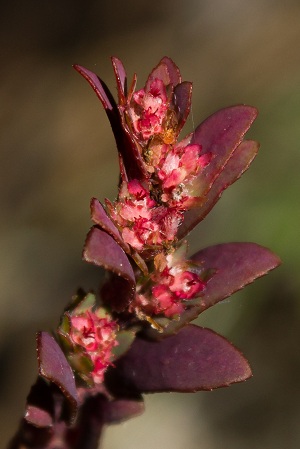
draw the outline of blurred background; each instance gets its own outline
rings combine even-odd
[[[97,72],[113,89],[115,85],[109,57],[114,54],[123,60],[129,75],[137,71],[141,88],[148,73],[164,55],[170,55],[181,69],[184,79],[194,81],[192,114],[185,131],[190,131],[207,116],[222,107],[243,103],[257,106],[261,114],[248,136],[261,142],[260,154],[244,177],[228,190],[213,211],[191,235],[191,252],[214,243],[233,241],[253,241],[273,249],[285,262],[280,269],[203,314],[198,322],[223,334],[241,348],[251,362],[255,377],[247,382],[222,390],[191,395],[165,394],[146,397],[146,411],[144,415],[122,425],[110,427],[104,435],[103,449],[136,448],[193,449],[266,449],[299,448],[300,442],[300,356],[299,352],[300,332],[300,259],[299,236],[300,208],[300,144],[300,3],[296,1],[252,0],[170,0],[149,2],[104,0],[54,0],[47,2],[1,1],[0,32],[1,45],[0,92],[1,101],[0,152],[1,245],[0,288],[0,423],[1,444],[5,447],[23,413],[26,395],[36,376],[35,331],[54,328],[65,305],[78,287],[96,288],[101,274],[99,270],[81,261],[81,250],[89,225],[89,203],[91,196],[115,198],[118,172],[116,151],[110,127],[99,102],[89,86],[71,67],[75,62]]]

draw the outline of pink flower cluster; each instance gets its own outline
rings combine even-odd
[[[209,163],[211,158],[209,154],[201,154],[201,146],[197,144],[191,144],[191,135],[180,142],[176,142],[180,129],[179,111],[175,107],[174,86],[170,79],[159,79],[155,73],[149,77],[145,88],[129,95],[121,109],[127,124],[132,133],[136,144],[140,148],[141,156],[145,165],[148,175],[141,183],[138,179],[129,180],[123,178],[117,201],[113,203],[106,201],[109,214],[122,234],[123,240],[136,251],[155,250],[168,247],[175,242],[178,228],[182,222],[184,211],[196,205],[198,201],[193,183],[200,171]]]
[[[116,333],[118,329],[116,322],[111,320],[108,314],[104,317],[100,317],[90,309],[81,314],[69,317],[71,326],[69,334],[72,341],[77,347],[79,351],[84,353],[84,356],[90,360],[93,366],[91,373],[92,378],[95,384],[99,384],[103,382],[104,373],[109,365],[111,365],[112,349],[118,344],[116,340]]]
[[[120,190],[118,200],[113,204],[106,200],[106,203],[111,217],[120,230],[124,241],[137,251],[142,251],[146,249],[160,247],[170,242],[174,241],[178,227],[182,219],[182,213],[177,209],[161,205],[151,197],[149,189],[145,188],[136,180],[124,182]]]
[[[146,140],[155,135],[163,133],[163,121],[165,120],[168,109],[168,100],[165,86],[161,80],[156,78],[150,84],[150,86],[146,86],[146,89],[142,89],[133,94],[132,102],[129,111],[130,116],[135,133],[144,140]]]
[[[158,255],[154,258],[155,269],[148,280],[138,286],[136,297],[130,307],[131,311],[135,311],[136,314],[145,313],[149,316],[153,315],[163,315],[169,318],[173,318],[180,315],[185,309],[187,301],[191,300],[200,295],[205,288],[206,283],[201,278],[202,271],[201,264],[189,261],[185,259],[183,253],[187,249],[183,243],[180,249],[166,256],[162,253]]]

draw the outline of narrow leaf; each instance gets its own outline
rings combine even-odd
[[[107,88],[103,81],[94,73],[87,69],[79,65],[75,64],[74,69],[86,79],[93,89],[100,100],[105,110],[113,111],[116,107],[114,102],[109,96],[107,92]]]
[[[119,103],[121,104],[125,104],[126,97],[127,91],[126,93],[127,87],[127,81],[126,72],[122,63],[118,58],[114,57],[111,57],[112,61],[113,67],[115,73],[117,84]]]
[[[75,70],[81,74],[86,79],[93,89],[100,100],[106,112],[111,125],[119,152],[122,156],[127,175],[128,175],[129,179],[136,179],[143,180],[147,175],[146,169],[138,150],[137,145],[132,136],[132,134],[125,125],[124,117],[122,115],[119,111],[115,101],[110,91],[106,85],[96,74],[85,68],[78,65],[74,65]],[[120,84],[124,81],[120,79]]]
[[[202,390],[210,390],[246,380],[251,376],[251,370],[247,361],[237,348],[224,338],[210,330],[189,324],[177,334],[159,341],[149,341],[138,337],[124,357],[120,358],[116,363],[116,367],[109,370],[107,379],[112,389],[127,391],[134,391],[143,393],[176,391],[181,392],[192,392]]]

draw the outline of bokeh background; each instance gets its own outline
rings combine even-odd
[[[165,54],[172,57],[181,69],[184,79],[194,81],[193,108],[186,130],[190,131],[207,116],[219,108],[239,103],[251,104],[259,108],[261,114],[248,136],[261,141],[260,154],[244,177],[228,190],[213,211],[191,236],[191,251],[216,243],[230,241],[254,241],[271,248],[283,258],[284,266],[237,295],[203,314],[199,322],[224,334],[243,350],[250,360],[254,371],[254,379],[227,389],[189,395],[165,394],[146,397],[146,411],[144,415],[120,426],[110,427],[104,435],[103,449],[136,448],[193,449],[265,449],[300,448],[300,353],[300,318],[299,295],[300,290],[299,205],[300,181],[300,2],[291,0],[184,0],[166,0],[149,2],[104,0],[55,0],[44,2],[1,1],[0,29],[1,49],[0,88],[1,105],[0,146],[1,249],[0,286],[0,432],[3,449],[13,433],[24,408],[26,395],[36,375],[35,331],[55,327],[63,307],[78,287],[96,288],[100,275],[99,270],[80,261],[82,246],[89,225],[89,201],[92,196],[115,198],[117,178],[117,159],[112,133],[100,103],[88,85],[70,66],[79,63],[97,72],[112,88],[115,84],[109,58],[113,54],[123,60],[129,73],[138,72],[141,88],[148,73]]]

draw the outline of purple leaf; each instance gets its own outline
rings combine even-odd
[[[168,74],[170,79],[170,83],[174,86],[175,86],[180,83],[181,83],[181,76],[180,71],[178,67],[173,61],[171,58],[167,57],[163,57],[160,62],[159,64],[165,64],[167,67]]]
[[[52,427],[54,420],[55,410],[52,389],[53,391],[52,384],[48,385],[42,377],[38,377],[34,385],[32,386],[29,394],[27,400],[26,412],[24,418],[26,422],[38,428],[47,428]]]
[[[160,79],[165,84],[163,85],[168,86],[171,82],[171,80],[168,66],[166,62],[166,61],[161,60],[157,65],[152,71],[148,77],[145,87],[146,91],[149,91],[152,81],[156,78]]]
[[[129,252],[129,247],[123,240],[121,235],[119,231],[107,214],[104,209],[102,205],[96,198],[92,198],[90,203],[91,213],[91,219],[102,229],[112,236],[117,243],[125,250],[123,251]]]
[[[178,123],[177,132],[179,133],[184,125],[189,114],[191,105],[192,89],[192,83],[188,82],[184,82],[177,85],[174,89],[174,100],[175,106],[178,112]]]
[[[257,244],[253,243],[226,243],[209,247],[200,251],[192,256],[192,260],[203,263],[204,269],[214,269],[216,272],[209,281],[205,290],[204,295],[201,299],[203,310],[230,296],[235,292],[241,289],[252,282],[256,279],[264,275],[281,264],[280,258],[268,249]]]
[[[117,82],[117,86],[119,99],[119,103],[121,104],[125,104],[126,98],[127,83],[127,79],[126,72],[122,63],[118,58],[114,57],[112,57],[112,63],[116,78]]]
[[[247,361],[237,348],[225,339],[211,330],[192,325],[188,325],[177,334],[159,341],[149,341],[138,337],[124,357],[120,358],[116,363],[116,367],[109,370],[107,378],[107,382],[112,382],[109,388],[126,391],[134,391],[143,393],[176,391],[181,392],[192,392],[202,390],[210,390],[246,380],[251,376],[251,370]]]
[[[147,331],[148,336],[155,339],[159,339],[167,337],[174,334],[188,323],[197,318],[200,313],[231,295],[278,266],[281,262],[278,256],[266,248],[253,243],[227,243],[209,247],[200,251],[193,256],[191,259],[201,263],[205,270],[215,270],[204,291],[203,295],[199,297],[198,304],[187,309],[180,317],[179,321],[171,321],[162,334],[158,334],[151,330]]]
[[[146,178],[148,174],[140,154],[137,144],[134,140],[131,133],[125,123],[124,119],[119,111],[114,99],[111,93],[104,82],[95,74],[89,70],[79,65],[74,65],[75,70],[81,74],[86,79],[93,89],[100,100],[106,112],[112,128],[116,142],[118,150],[123,160],[125,169],[129,179],[137,179],[142,180]],[[118,76],[120,76],[120,87],[124,80],[120,65],[114,60],[113,62],[115,70],[119,70]]]
[[[135,285],[135,276],[131,265],[124,251],[112,237],[105,232],[94,226],[88,233],[85,244],[83,254],[83,259],[88,262],[109,270],[127,280],[133,289]]]
[[[107,88],[103,82],[96,74],[85,68],[76,64],[72,67],[86,79],[93,89],[100,100],[105,110],[111,111],[116,110],[116,106],[114,101],[108,96],[107,92]]]
[[[111,306],[115,310],[119,312],[123,311],[129,304],[132,300],[135,293],[135,276],[131,265],[124,251],[110,235],[94,226],[88,234],[85,244],[82,258],[86,261],[109,270],[113,273],[110,280],[104,284],[101,290],[103,301]]]
[[[196,182],[199,193],[197,196],[204,196],[211,187],[214,181],[221,171],[231,156],[233,152],[241,142],[245,133],[246,133],[255,119],[258,113],[256,109],[252,107],[243,105],[239,105],[222,109],[209,117],[201,124],[197,128],[193,134],[191,142],[202,146],[202,154],[209,153],[212,157],[211,161],[200,173]]]
[[[129,305],[132,302],[135,290],[130,282],[122,277],[116,275],[112,273],[108,281],[104,283],[100,291],[102,300],[104,304],[108,305],[113,311],[119,312],[123,312]]]
[[[119,423],[131,418],[138,416],[144,412],[145,407],[142,397],[138,400],[128,399],[118,399],[107,403],[105,411],[105,419],[106,423],[110,424],[114,424]]]
[[[228,188],[232,184],[241,177],[243,173],[247,170],[258,152],[259,145],[256,141],[246,140],[241,143],[234,152],[232,156],[229,160],[220,174],[216,179],[207,195],[205,203],[202,206],[191,209],[186,212],[184,216],[184,220],[178,231],[178,238],[181,239],[185,237],[199,222],[201,222],[214,206],[220,198],[224,190]]]
[[[75,425],[67,429],[66,435],[64,435],[63,443],[61,447],[64,449],[97,449],[99,446],[99,442],[105,421],[105,411],[107,404],[107,398],[101,394],[97,394],[95,395],[91,395],[86,398],[81,407]]]
[[[72,370],[63,352],[60,347],[52,336],[46,332],[39,332],[37,335],[37,354],[39,370],[39,375],[57,385],[69,402],[71,406],[71,413],[72,415],[71,420],[75,419],[78,407],[78,399],[74,375]]]
[[[25,418],[28,423],[40,428],[51,427],[53,424],[53,419],[49,412],[38,407],[29,404],[26,410]]]

